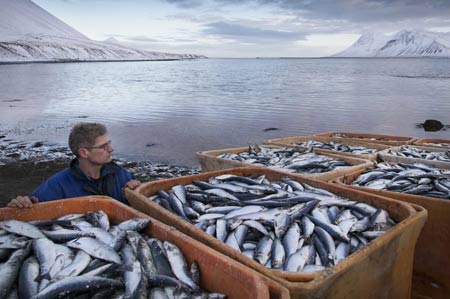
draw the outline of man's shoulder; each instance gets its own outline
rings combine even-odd
[[[71,178],[72,176],[71,172],[69,168],[66,168],[56,173],[50,177],[49,176],[48,181],[59,181],[65,179]]]

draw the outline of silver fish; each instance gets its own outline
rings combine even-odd
[[[32,238],[32,239],[45,238],[45,236],[40,230],[40,229],[33,225],[26,222],[15,220],[5,220],[0,222],[0,228],[11,233]]]
[[[75,276],[79,275],[88,265],[91,260],[91,259],[90,255],[86,253],[82,250],[78,250],[71,264],[57,272],[54,277],[57,280],[64,278],[64,277]]]
[[[0,277],[1,275],[0,284],[0,298],[4,298],[8,295],[12,288],[19,274],[20,268],[24,260],[26,259],[30,252],[31,246],[27,245],[25,248],[19,249],[12,254],[8,261],[0,265]]]
[[[72,294],[76,294],[80,293],[85,292],[86,286],[91,290],[108,287],[109,288],[119,288],[124,285],[118,280],[104,278],[100,277],[92,276],[78,276],[76,277],[67,277],[56,282],[50,285],[49,286],[33,296],[29,299],[54,299],[58,298],[63,295],[67,296]]]
[[[36,280],[39,275],[39,264],[33,255],[25,260],[20,270],[18,282],[18,292],[19,298],[29,298],[38,293],[39,289],[39,285]],[[5,278],[6,276],[1,275]]]
[[[254,259],[260,263],[260,264],[264,265],[267,263],[271,256],[271,252],[273,243],[273,239],[268,235],[265,235],[258,244],[255,250],[254,255]]]
[[[0,249],[17,249],[25,247],[29,242],[29,238],[28,237],[24,237],[18,236],[11,234],[7,234],[9,235],[0,236]]]
[[[106,231],[108,231],[110,227],[109,219],[107,214],[103,211],[101,210],[97,210],[99,211],[90,212],[86,213],[86,219],[94,225],[103,229]]]
[[[286,265],[285,270],[291,272],[298,272],[302,270],[308,261],[310,261],[313,256],[314,251],[312,245],[306,245],[299,249],[286,260]]]
[[[191,278],[187,269],[187,264],[185,259],[182,253],[178,247],[173,244],[169,242],[165,241],[163,244],[165,249],[167,253],[168,259],[173,272],[177,278],[187,285],[193,289],[199,289],[195,282]]]
[[[273,244],[272,253],[272,267],[275,269],[282,269],[283,266],[285,261],[286,253],[283,245],[280,239],[276,238]]]
[[[284,234],[291,224],[292,220],[290,216],[286,213],[280,213],[274,220],[274,228],[275,234],[277,237],[278,238],[282,238]]]
[[[121,258],[115,250],[101,242],[95,239],[91,238],[84,237],[79,239],[71,241],[66,244],[68,247],[80,249],[84,251],[90,255],[97,258],[118,264],[121,264]]]
[[[291,225],[284,235],[283,240],[283,245],[285,249],[285,255],[288,257],[297,251],[299,246],[300,232],[300,228],[298,224],[294,222]]]
[[[58,254],[57,253],[56,245],[51,240],[44,238],[34,239],[32,244],[34,252],[39,263],[40,271],[39,280],[43,278],[49,279],[49,272],[55,261]]]

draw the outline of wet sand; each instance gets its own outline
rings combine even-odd
[[[0,165],[0,207],[4,207],[11,199],[18,195],[25,195],[30,193],[49,177],[55,173],[63,169],[67,166],[68,163],[56,161],[47,161],[43,162],[15,162],[4,165]]]

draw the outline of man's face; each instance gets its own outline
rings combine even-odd
[[[111,162],[112,158],[111,153],[112,155],[113,149],[113,148],[109,139],[109,136],[106,134],[96,138],[95,143],[93,146],[87,148],[89,152],[88,159],[91,163],[99,165],[103,165],[108,163]]]

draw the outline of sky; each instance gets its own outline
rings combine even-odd
[[[201,54],[210,57],[320,57],[332,55],[343,50],[351,45],[365,32],[372,32],[390,34],[403,30],[426,30],[442,32],[450,32],[450,0],[226,0],[74,0],[32,0],[37,4],[91,39],[102,40],[113,38],[129,46],[147,50],[164,52]]]

